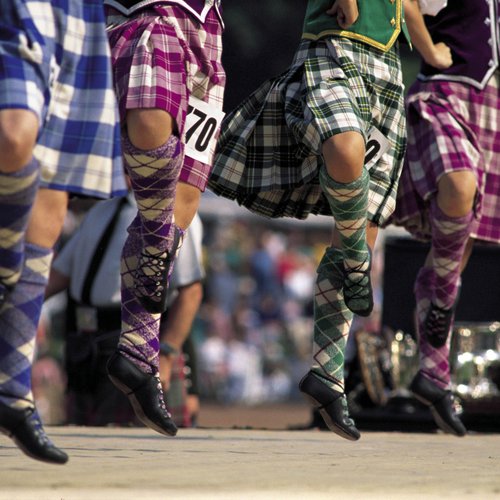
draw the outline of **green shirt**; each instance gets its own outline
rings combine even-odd
[[[342,29],[338,24],[336,16],[331,16],[325,13],[333,4],[333,0],[309,0],[306,12],[302,38],[314,40],[332,35],[350,38],[366,43],[383,51],[388,51],[394,44],[401,32],[403,32],[409,43],[410,39],[404,19],[402,0],[358,0],[358,6],[359,16],[355,23],[346,30]]]

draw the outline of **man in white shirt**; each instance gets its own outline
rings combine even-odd
[[[109,380],[105,367],[108,358],[116,348],[120,331],[120,256],[127,233],[127,228],[137,211],[134,197],[130,195],[124,198],[116,198],[98,203],[91,208],[81,224],[54,260],[46,296],[48,298],[63,290],[68,290],[68,326],[66,350],[66,367],[68,374],[68,420],[73,423],[83,425],[129,424],[138,422],[127,398],[117,390]],[[167,321],[162,324],[161,339],[160,376],[164,389],[168,389],[174,354],[179,353],[190,331],[192,323],[202,299],[202,281],[205,275],[201,260],[202,234],[203,230],[201,220],[197,214],[190,227],[182,247],[172,277]]]

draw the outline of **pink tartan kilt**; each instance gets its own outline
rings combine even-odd
[[[500,74],[498,70],[482,91],[471,86],[456,82],[417,82],[410,89],[407,102],[408,146],[406,160],[400,180],[396,209],[390,222],[404,227],[418,239],[430,240],[430,229],[427,212],[430,198],[436,193],[438,181],[443,174],[460,170],[471,170],[477,179],[477,194],[475,208],[475,220],[470,237],[500,244]]]
[[[128,18],[111,9],[107,10],[108,33],[111,47],[113,72],[121,119],[123,124],[128,109],[151,108],[166,110],[175,120],[182,142],[184,138],[184,127],[190,94],[222,110],[225,76],[221,61],[222,45],[221,39],[222,27],[216,12],[213,8],[208,15],[205,23],[201,24],[180,7],[172,5],[156,5],[142,10]],[[186,156],[179,179],[204,191],[212,165],[206,164]]]

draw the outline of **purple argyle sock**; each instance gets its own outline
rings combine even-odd
[[[432,249],[431,255],[434,272],[434,292],[431,298],[432,302],[441,309],[451,309],[457,296],[460,280],[460,265],[465,247],[470,234],[470,228],[473,218],[472,212],[462,217],[452,218],[442,212],[434,198],[431,203]]]
[[[132,188],[136,199],[141,223],[138,227],[143,242],[140,250],[145,250],[152,254],[161,254],[170,249],[172,236],[171,226],[173,217],[176,188],[183,161],[182,144],[176,136],[172,135],[163,146],[149,151],[141,150],[132,145],[127,136],[122,137],[124,157],[127,172],[130,177]]]
[[[122,328],[118,349],[145,373],[156,373],[159,365],[158,355],[159,351],[159,327],[161,314],[154,314],[145,310],[135,293],[134,276],[138,261],[138,257],[142,249],[142,240],[140,236],[141,219],[138,214],[129,227],[128,236],[123,248],[121,262],[121,308]]]
[[[0,358],[1,362],[0,393],[0,402],[18,409],[33,405],[33,396],[31,390],[31,375],[35,349],[35,340],[50,268],[52,253],[49,249],[26,243],[24,264],[19,280],[7,297],[6,301],[0,309]]]
[[[433,347],[426,337],[424,325],[425,321],[432,299],[434,286],[434,273],[432,268],[426,267],[422,267],[419,271],[415,284],[416,311],[417,317],[417,331],[419,350],[419,364],[421,372],[437,385],[444,389],[449,389],[450,381],[449,349],[450,335],[448,335],[448,339],[441,347]]]

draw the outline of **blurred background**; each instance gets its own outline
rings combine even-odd
[[[177,380],[189,379],[191,371],[196,371],[201,408],[197,425],[217,426],[306,427],[316,424],[296,385],[309,366],[312,337],[312,295],[316,267],[330,238],[331,220],[315,215],[304,221],[263,219],[228,201],[206,191],[199,210],[204,228],[203,253],[206,272],[203,301],[191,332],[196,354],[193,370],[185,363],[180,363]],[[416,347],[413,328],[413,281],[419,261],[425,255],[426,247],[409,240],[404,232],[391,228],[381,234],[374,258],[375,311],[369,318],[355,321],[346,356],[347,379],[351,409],[360,428],[411,429],[434,428],[430,416],[410,398],[406,387],[416,368]],[[278,75],[289,66],[300,38],[306,1],[302,0],[253,0],[249,2],[228,2],[224,4],[225,30],[223,59],[227,74],[225,110],[229,111],[265,80]],[[492,429],[499,420],[498,308],[487,306],[480,311],[474,304],[478,271],[483,268],[484,255],[471,262],[472,270],[462,296],[462,306],[468,304],[473,312],[460,318],[454,349],[454,378],[469,419],[478,427]],[[65,375],[64,371],[65,297],[55,297],[47,302],[39,334],[38,360],[34,368],[34,388],[40,410],[46,423],[65,424]],[[77,226],[92,202],[77,202],[72,205],[61,246]],[[403,45],[402,54],[406,84],[413,82],[418,68],[418,57]],[[485,251],[493,266],[500,260],[495,249]],[[500,292],[496,289],[490,293],[489,302],[499,304]],[[182,391],[169,397],[182,401]],[[261,410],[272,408],[263,418]]]

